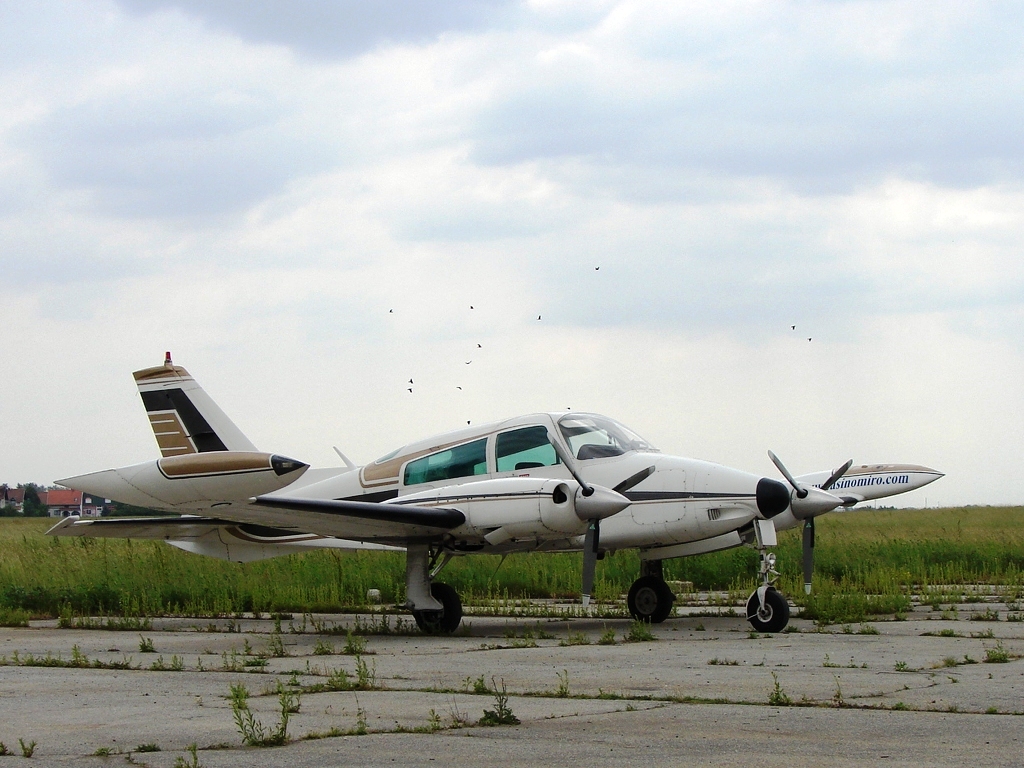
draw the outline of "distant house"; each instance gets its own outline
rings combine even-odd
[[[58,489],[39,492],[40,501],[46,506],[50,517],[82,516],[83,511],[83,498],[84,494],[80,491]]]
[[[14,512],[19,514],[23,513],[24,497],[24,488],[10,488],[5,484],[0,487],[0,508],[12,508]]]
[[[84,494],[82,504],[82,516],[89,517],[100,517],[112,504],[111,500],[97,497],[88,494]]]

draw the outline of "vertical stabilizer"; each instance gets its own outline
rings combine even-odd
[[[258,451],[255,447],[206,393],[184,368],[173,365],[169,351],[162,366],[139,370],[133,374],[160,450],[163,457],[218,451]]]

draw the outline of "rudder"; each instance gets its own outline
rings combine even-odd
[[[234,424],[184,368],[174,365],[168,351],[163,365],[137,371],[133,374],[160,450],[163,457],[218,451],[257,451],[256,447]]]

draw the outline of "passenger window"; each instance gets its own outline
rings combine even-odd
[[[406,466],[404,477],[405,486],[483,474],[487,473],[486,456],[486,438],[459,446],[409,462]]]
[[[548,440],[548,430],[542,426],[534,426],[503,433],[497,436],[495,452],[498,472],[527,469],[535,467],[550,466],[560,463],[557,455]]]

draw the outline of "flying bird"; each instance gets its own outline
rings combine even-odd
[[[413,391],[413,389],[412,388],[408,388],[408,392],[412,393]]]
[[[595,271],[599,271],[600,267],[601,266],[597,266],[596,268],[595,266]]]
[[[411,377],[408,383],[412,384],[414,383],[412,378]]]
[[[471,304],[469,308],[472,310],[474,309],[474,306],[472,305]]]
[[[460,390],[464,389],[460,386],[456,386],[456,389]]]
[[[478,343],[477,346],[478,349],[482,348],[482,345]]]
[[[541,319],[541,315],[538,315],[538,316],[537,320],[540,321]]]
[[[808,341],[811,342],[812,340],[812,338],[808,338]]]
[[[392,315],[394,311],[393,309],[389,309],[389,313],[392,313]]]
[[[468,365],[472,363],[473,362],[471,359],[470,361],[466,361],[466,363],[464,364]]]
[[[794,325],[792,325],[791,328],[793,330],[795,330],[796,326]]]

